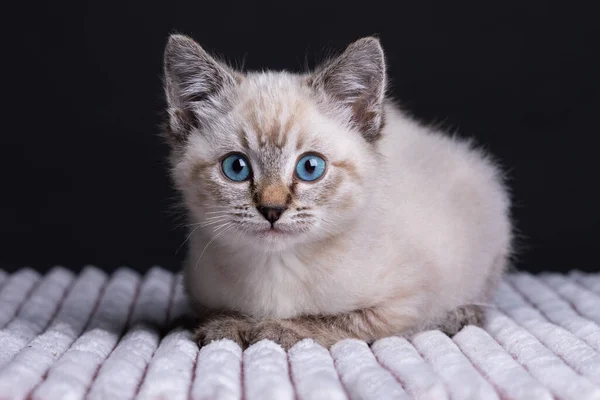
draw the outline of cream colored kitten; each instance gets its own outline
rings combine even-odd
[[[172,149],[172,175],[188,209],[191,226],[185,276],[187,290],[202,317],[197,339],[202,343],[229,337],[244,346],[268,337],[287,348],[302,338],[311,337],[327,346],[349,336],[369,341],[389,335],[406,334],[425,328],[440,328],[452,335],[466,323],[482,323],[483,309],[506,265],[511,252],[511,224],[509,218],[509,199],[499,170],[486,156],[466,142],[413,122],[385,99],[386,76],[384,54],[377,38],[364,38],[350,45],[345,52],[309,75],[281,72],[239,73],[210,57],[196,42],[182,35],[172,35],[165,50],[165,79],[169,118],[167,133]]]

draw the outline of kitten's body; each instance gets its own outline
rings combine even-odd
[[[319,77],[281,73],[253,73],[236,77],[229,90],[225,84],[209,105],[220,112],[214,116],[192,107],[200,126],[173,152],[173,176],[189,208],[192,226],[185,272],[187,291],[199,309],[232,311],[241,317],[222,316],[208,321],[200,331],[203,340],[230,337],[246,344],[266,337],[291,345],[296,339],[310,336],[328,345],[344,337],[357,337],[367,340],[433,326],[456,326],[479,319],[472,314],[481,303],[486,303],[510,256],[511,228],[508,216],[509,201],[497,168],[467,142],[435,132],[412,121],[381,96],[379,107],[365,103],[339,104],[347,88],[318,86]],[[254,169],[251,183],[228,183],[217,175],[219,157],[232,151],[245,153]],[[327,157],[328,168],[323,180],[314,183],[298,182],[293,173],[295,161],[305,152],[317,152]],[[256,211],[257,203],[266,202],[285,203],[286,210],[276,224],[285,234],[268,231],[268,222]],[[370,80],[358,89],[367,91]],[[343,84],[350,86],[357,82],[347,79]],[[337,98],[327,91],[338,89]],[[369,105],[367,112],[355,107]],[[171,120],[171,129],[181,123]],[[209,115],[204,122],[197,114]],[[337,74],[344,65],[333,68]],[[332,80],[322,78],[323,86]]]

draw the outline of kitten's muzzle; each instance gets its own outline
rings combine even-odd
[[[281,206],[258,206],[257,209],[272,226],[281,216],[286,209],[285,207]]]

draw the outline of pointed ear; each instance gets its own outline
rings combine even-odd
[[[328,97],[335,103],[340,104],[349,112],[350,118],[349,122],[359,129],[367,141],[373,141],[377,139],[383,125],[383,103],[385,95],[386,78],[385,61],[383,50],[378,39],[373,37],[367,37],[350,44],[342,54],[331,61],[313,75],[312,84],[316,90],[325,92]]]
[[[177,142],[184,140],[192,128],[200,128],[224,110],[227,104],[226,100],[227,90],[235,87],[237,74],[211,57],[202,47],[189,37],[175,34],[170,36],[164,52],[164,73],[165,91],[168,105],[169,121],[168,131],[169,137]]]

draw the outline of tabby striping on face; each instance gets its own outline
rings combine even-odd
[[[214,59],[190,38],[173,34],[165,50],[165,89],[168,107],[167,138],[171,146],[171,174],[188,210],[190,222],[189,245],[185,268],[185,285],[192,301],[205,318],[197,334],[202,343],[226,337],[245,345],[264,338],[276,340],[288,347],[301,338],[312,337],[326,345],[348,336],[369,340],[435,326],[453,333],[466,323],[478,323],[483,319],[481,307],[488,300],[511,255],[510,204],[500,170],[479,150],[463,141],[425,127],[406,117],[386,99],[386,62],[379,40],[367,37],[353,43],[341,54],[306,75],[283,72],[239,72]]]

